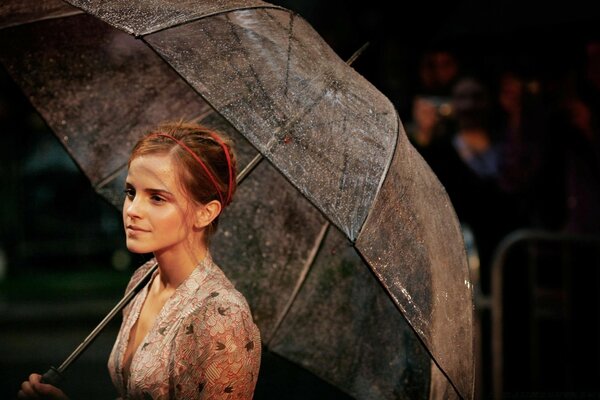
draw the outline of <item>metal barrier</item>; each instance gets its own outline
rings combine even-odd
[[[521,271],[529,281],[530,291],[536,292],[536,272],[540,264],[540,249],[551,250],[560,255],[551,262],[560,263],[567,271],[571,271],[573,266],[571,255],[582,249],[596,255],[594,259],[596,263],[600,260],[600,237],[568,234],[533,230],[518,230],[506,236],[497,247],[491,266],[491,291],[489,304],[491,313],[491,340],[492,388],[494,399],[501,399],[504,394],[503,390],[504,382],[504,346],[503,329],[504,325],[503,306],[505,288],[504,283],[505,268],[509,265],[508,259],[511,252],[518,246],[526,246],[530,254],[538,255],[519,261],[527,263],[527,271]],[[483,309],[488,305],[483,295]],[[534,300],[529,306],[533,308],[537,306]],[[535,297],[540,293],[530,293]],[[531,315],[536,315],[533,309]]]

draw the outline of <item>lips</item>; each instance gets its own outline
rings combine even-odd
[[[126,228],[128,231],[139,232],[149,232],[149,231],[140,227],[133,225],[127,225]]]

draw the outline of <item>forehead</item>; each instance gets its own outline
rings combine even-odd
[[[169,154],[151,154],[147,155],[142,155],[135,158],[131,161],[129,167],[127,181],[135,181],[139,184],[145,186],[151,186],[157,189],[175,190],[177,188],[176,181],[176,171],[174,161]]]

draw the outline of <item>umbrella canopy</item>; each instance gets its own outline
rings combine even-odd
[[[138,138],[158,121],[188,118],[228,133],[236,143],[244,178],[235,203],[224,213],[213,255],[249,301],[267,349],[280,354],[358,398],[473,398],[473,316],[472,293],[460,228],[449,199],[431,170],[409,143],[396,112],[387,98],[340,59],[300,15],[261,1],[113,1],[71,0],[73,7],[59,1],[11,0],[0,6],[0,59],[100,194],[120,208],[128,154]]]

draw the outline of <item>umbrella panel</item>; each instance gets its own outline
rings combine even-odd
[[[102,183],[122,168],[134,144],[141,135],[159,122],[168,119],[191,119],[211,111],[210,107],[195,93],[158,57],[140,41],[116,30],[89,15],[79,15],[71,17],[49,20],[6,29],[0,31],[1,60],[9,72],[88,177],[94,186]]]
[[[259,154],[254,147],[248,142],[246,138],[233,128],[229,122],[211,109],[211,111],[198,120],[199,123],[211,129],[224,133],[233,141],[237,163],[238,174]]]
[[[213,256],[236,286],[246,297],[251,307],[255,321],[260,329],[263,343],[270,341],[278,321],[286,311],[286,305],[293,299],[295,287],[302,278],[303,272],[310,263],[312,250],[319,245],[319,233],[326,221],[321,214],[268,163],[261,163],[239,188],[234,201],[225,211],[220,222],[219,230],[211,245]]]
[[[371,213],[356,243],[356,248],[368,263],[432,354],[437,364],[449,377],[463,398],[471,398],[473,391],[473,323],[472,292],[465,252],[458,221],[445,190],[425,162],[409,143],[405,135],[400,135],[392,166]]]
[[[331,227],[317,256],[313,267],[288,315],[272,341],[271,349],[304,366],[357,398],[382,399],[418,399],[427,398],[429,391],[431,361],[429,355],[411,328],[397,311],[396,307],[348,241],[337,229]]]
[[[395,111],[391,103],[363,78],[339,59],[316,32],[300,17],[282,10],[260,9],[233,12],[200,20],[146,36],[145,40],[193,87],[264,155],[320,210],[352,240],[355,236],[367,215],[392,156],[398,125]]]

